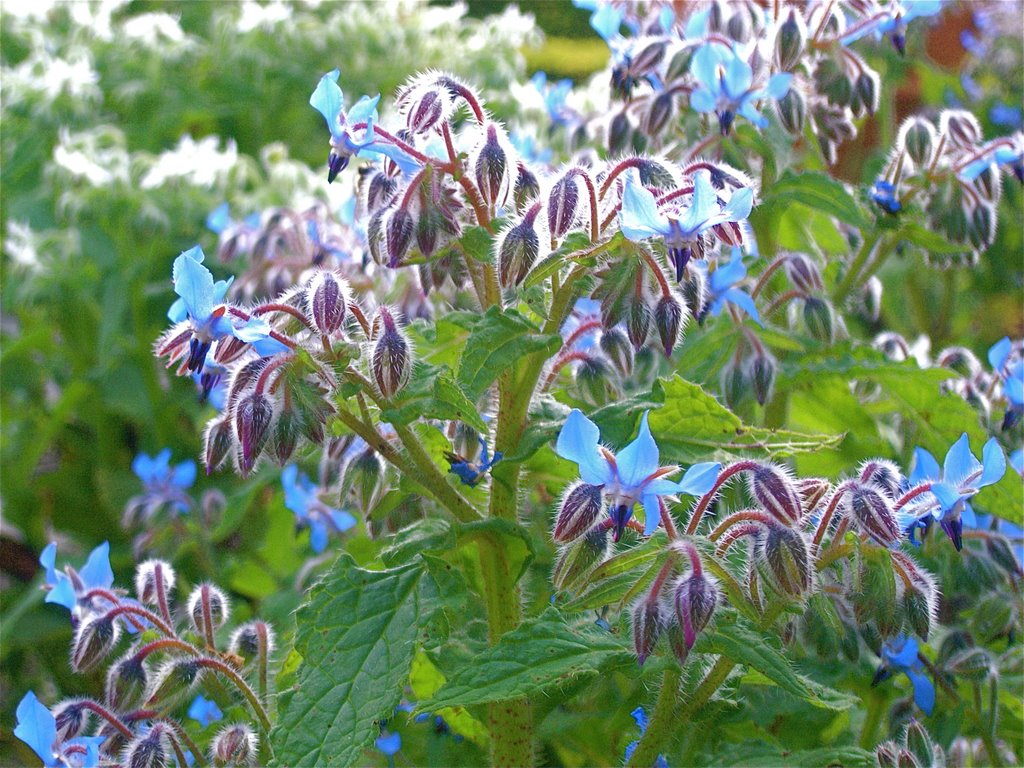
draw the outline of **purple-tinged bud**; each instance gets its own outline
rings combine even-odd
[[[759,405],[764,406],[771,398],[773,391],[777,365],[773,356],[765,350],[764,352],[755,352],[747,361],[747,375],[752,385],[755,397]]]
[[[709,310],[707,277],[703,270],[692,269],[687,271],[685,280],[681,283],[682,295],[686,305],[692,312],[697,321],[702,324]]]
[[[936,142],[936,131],[931,122],[919,117],[911,117],[904,122],[900,129],[896,146],[904,148],[912,161],[918,166],[925,167],[930,163],[932,155]]]
[[[633,348],[625,333],[617,328],[603,330],[600,337],[599,344],[602,351],[616,369],[624,376],[628,376],[632,374],[634,362]]]
[[[349,156],[339,154],[332,148],[329,153],[328,162],[328,182],[332,183],[336,178],[347,166],[349,162]]]
[[[901,530],[894,513],[891,500],[873,487],[864,485],[854,486],[846,497],[854,522],[860,532],[882,547],[891,548],[898,545],[902,537]]]
[[[371,256],[376,264],[384,264],[386,260],[385,237],[387,219],[390,214],[391,209],[382,207],[371,214],[367,224],[367,243]]]
[[[655,136],[661,132],[668,123],[673,111],[673,94],[669,91],[665,91],[652,100],[646,117],[645,132],[648,136]]]
[[[682,630],[683,638],[687,651],[692,649],[700,632],[706,627],[713,615],[719,601],[719,589],[714,581],[702,573],[689,572],[676,581],[673,593],[673,601],[677,619]]]
[[[567,546],[562,547],[555,565],[552,578],[554,587],[559,590],[572,589],[583,580],[585,576],[591,572],[596,565],[605,559],[608,551],[608,543],[607,528],[602,525],[597,525],[589,530],[586,534]]]
[[[391,398],[407,384],[412,370],[410,347],[404,335],[397,325],[389,309],[382,305],[378,310],[378,318],[382,325],[382,329],[374,347],[371,358],[371,373],[380,393],[386,398]]]
[[[275,646],[275,638],[272,628],[264,622],[257,620],[240,626],[233,631],[229,643],[229,651],[247,661],[257,658],[260,653],[261,644],[266,643],[265,653],[269,655]]]
[[[234,444],[234,438],[231,421],[227,415],[209,421],[205,430],[204,441],[203,462],[208,475],[218,468],[225,460],[231,451]]]
[[[681,331],[684,315],[684,307],[673,295],[662,296],[655,308],[653,319],[666,357],[671,357],[672,351],[681,338]]]
[[[169,596],[175,585],[176,577],[174,570],[167,562],[153,559],[145,561],[137,566],[135,580],[136,595],[141,603],[154,606],[158,605],[160,591],[162,591],[165,597]]]
[[[797,88],[791,88],[784,96],[776,102],[776,109],[781,125],[789,134],[797,136],[801,135],[806,117],[806,99]]]
[[[633,127],[631,122],[625,111],[616,114],[610,121],[608,131],[608,142],[610,155],[614,156],[618,156],[626,153],[632,145],[633,131]]]
[[[864,70],[856,78],[854,88],[853,111],[858,115],[865,111],[873,116],[878,107],[879,91],[878,75],[872,71]]]
[[[138,737],[131,741],[125,750],[121,762],[124,768],[168,768],[173,765],[170,737],[163,728],[153,728],[144,736]]]
[[[813,511],[832,487],[830,482],[824,478],[802,478],[797,480],[796,487],[801,499],[803,511],[805,516]]]
[[[135,655],[134,651],[130,651],[127,655],[118,660],[109,668],[106,680],[105,694],[107,704],[116,711],[127,712],[139,706],[143,703],[149,684],[149,672],[144,662]]]
[[[775,52],[776,62],[780,70],[785,72],[793,70],[802,56],[807,36],[807,29],[801,14],[791,9],[787,18],[779,27],[775,43]]]
[[[491,205],[502,205],[507,194],[509,183],[509,158],[505,148],[499,139],[497,126],[492,123],[487,125],[486,134],[486,140],[478,155],[475,165],[475,174],[476,182],[481,194],[486,202]]]
[[[561,543],[574,541],[591,529],[603,511],[602,486],[579,483],[569,488],[565,494],[559,509],[553,534],[554,541]]]
[[[384,232],[385,253],[387,258],[387,267],[396,268],[402,265],[404,259],[410,249],[415,231],[415,223],[407,208],[394,208],[387,217]]]
[[[398,180],[378,171],[373,173],[366,185],[366,208],[369,213],[375,213],[386,207],[395,197],[398,187]]]
[[[974,188],[980,195],[984,201],[993,205],[997,204],[1001,195],[1001,181],[1002,177],[994,163],[990,164],[979,173],[973,181]]]
[[[827,301],[813,297],[809,297],[804,300],[803,314],[805,323],[811,335],[817,340],[828,343],[835,342],[836,323],[831,305]]]
[[[151,706],[158,703],[162,708],[167,709],[187,698],[200,682],[203,669],[194,658],[170,658],[162,664],[153,676],[146,700],[147,705]]]
[[[810,591],[812,583],[812,566],[807,542],[799,532],[781,525],[771,525],[761,540],[760,555],[772,584],[783,594],[799,597]]]
[[[293,408],[285,408],[278,416],[274,424],[269,442],[271,451],[276,462],[281,466],[287,464],[295,450],[303,430],[305,419]]]
[[[498,271],[500,284],[506,288],[519,285],[526,277],[536,261],[540,252],[540,239],[534,225],[539,206],[536,206],[532,211],[527,213],[523,220],[505,232],[498,247]]]
[[[947,140],[960,149],[973,150],[982,142],[983,136],[980,125],[975,115],[968,111],[962,110],[946,110],[940,115],[939,126],[939,133],[947,137]]]
[[[422,88],[413,92],[409,99],[409,105],[406,111],[406,122],[408,130],[414,134],[427,132],[442,120],[447,106],[446,101],[447,97],[444,92],[431,88]]]
[[[646,343],[650,328],[651,318],[651,311],[642,297],[634,296],[627,300],[627,305],[625,309],[625,320],[628,337],[635,350],[639,351]]]
[[[90,670],[107,657],[113,649],[120,637],[120,626],[113,618],[109,618],[105,615],[94,614],[85,618],[79,625],[73,641],[71,656],[71,666],[77,672],[86,672]]]
[[[333,272],[325,271],[317,271],[309,282],[306,289],[306,300],[309,313],[319,331],[326,336],[332,335],[342,327],[346,315],[348,290],[347,283]]]
[[[882,459],[872,459],[861,466],[859,474],[863,483],[877,486],[879,490],[893,500],[897,499],[902,493],[903,476],[899,468],[893,462]]]
[[[656,600],[650,600],[645,596],[636,602],[632,610],[632,624],[634,647],[638,662],[642,666],[646,660],[651,655],[664,627],[664,619],[661,612],[660,602]]]
[[[521,212],[528,204],[531,201],[539,195],[540,191],[540,185],[534,173],[524,163],[519,163],[517,177],[515,182],[513,194],[515,205],[517,212]]]
[[[897,755],[900,748],[895,742],[890,741],[886,741],[881,743],[876,747],[875,756],[879,768],[898,768],[898,762]]]
[[[617,394],[608,365],[603,359],[598,357],[588,356],[580,361],[575,371],[575,379],[580,388],[585,399],[590,403],[597,406],[604,405]]]
[[[803,254],[794,253],[787,256],[784,265],[785,274],[796,289],[808,294],[823,290],[823,284],[819,268],[810,258]]]
[[[547,204],[547,212],[549,228],[552,238],[559,240],[569,231],[576,219],[579,203],[579,188],[576,174],[570,171],[562,176],[555,184],[549,194]]]
[[[239,456],[242,474],[247,475],[252,469],[267,443],[270,433],[270,428],[274,415],[273,403],[264,393],[254,391],[239,400],[234,410],[234,427],[235,439],[240,447]]]
[[[943,765],[945,761],[945,755],[939,752],[940,748],[934,743],[924,726],[916,719],[911,719],[904,732],[903,740],[907,750],[914,755],[915,759],[923,766]]]
[[[240,724],[233,724],[225,727],[217,733],[212,741],[210,749],[212,762],[218,766],[256,766],[258,759],[258,737],[248,726]]]
[[[740,10],[733,14],[725,24],[725,30],[726,34],[738,43],[744,43],[748,41],[753,33],[753,26],[750,22],[750,15]]]
[[[56,742],[65,742],[78,736],[88,725],[90,712],[81,699],[73,699],[61,703],[52,709],[56,730]]]
[[[759,464],[748,476],[750,493],[760,506],[782,524],[787,526],[797,524],[802,516],[802,505],[800,496],[790,475],[780,467],[768,464]]]
[[[230,607],[226,595],[218,588],[210,584],[201,584],[193,590],[188,599],[187,611],[192,624],[196,632],[201,635],[211,634],[222,626],[227,621]]]
[[[656,39],[647,45],[631,58],[630,67],[631,72],[637,77],[642,77],[655,69],[662,61],[664,57],[667,45],[663,39]]]

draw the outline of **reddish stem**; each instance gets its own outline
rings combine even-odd
[[[295,307],[286,304],[274,302],[260,304],[252,309],[252,315],[260,315],[271,312],[279,312],[286,313],[298,320],[307,328],[312,331],[316,330],[305,314]]]
[[[641,246],[637,250],[652,272],[660,286],[663,297],[671,297],[671,288],[663,271],[660,266],[654,258],[652,253],[646,248]]]
[[[812,556],[817,554],[821,542],[832,520],[834,514],[843,495],[850,490],[852,486],[852,482],[848,481],[841,484],[835,489],[827,507],[820,520],[813,539],[811,549]]]
[[[713,487],[700,499],[686,528],[686,535],[694,534],[708,506],[723,486],[727,482],[736,474],[754,469],[758,464],[751,460],[741,460],[730,465],[720,472]]]
[[[169,637],[175,637],[175,631],[154,613],[140,606],[129,604],[121,604],[106,613],[104,618],[111,619],[121,615],[136,615],[144,618],[158,628],[161,632]]]
[[[931,490],[932,486],[932,482],[927,482],[913,488],[901,497],[894,505],[894,510],[899,510],[909,502],[920,495]]]
[[[768,515],[756,509],[746,509],[731,514],[724,519],[712,532],[709,537],[712,541],[716,541],[730,528],[734,525],[741,522],[751,522],[758,523],[768,526],[775,524],[774,519]]]

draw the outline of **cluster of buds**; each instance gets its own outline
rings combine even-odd
[[[878,745],[875,751],[876,759],[880,768],[923,768],[929,766],[946,764],[946,756],[941,746],[934,741],[923,724],[916,719],[912,719],[903,730],[901,741],[888,740]]]
[[[116,763],[143,768],[173,764],[187,765],[203,753],[195,737],[173,713],[201,689],[215,696],[221,707],[235,709],[241,720],[221,727],[209,739],[206,752],[216,766],[254,766],[260,761],[257,729],[265,733],[270,725],[265,704],[275,634],[265,622],[256,619],[235,628],[227,638],[225,628],[230,614],[228,596],[213,584],[196,585],[179,612],[172,597],[177,585],[173,568],[162,560],[141,562],[136,571],[134,600],[115,587],[91,589],[103,597],[78,615],[70,655],[72,669],[81,673],[108,664],[103,699],[73,698],[48,709],[29,692],[19,707],[17,735],[29,744],[49,766],[55,758],[70,760],[69,764],[91,766]],[[68,567],[68,580],[81,582],[81,578]],[[228,640],[224,651],[218,648],[218,637]],[[132,639],[126,649],[120,649],[126,636]],[[63,588],[60,578],[52,590]]]

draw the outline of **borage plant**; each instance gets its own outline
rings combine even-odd
[[[904,55],[908,23],[940,12],[938,1],[801,3],[599,4],[592,23],[612,47],[612,108],[593,117],[567,107],[567,89],[534,79],[572,157],[555,167],[492,117],[472,84],[434,70],[409,79],[382,120],[377,97],[344,98],[337,69],[321,77],[309,101],[328,126],[327,182],[358,181],[354,209],[274,209],[236,223],[223,209],[214,218],[220,260],[248,259],[237,282],[215,280],[199,247],[174,260],[172,326],[155,352],[218,407],[206,430],[202,459],[209,474],[230,464],[244,477],[277,462],[285,500],[318,555],[342,539],[345,549],[305,597],[281,674],[267,682],[265,637],[258,693],[214,650],[210,610],[199,610],[195,638],[179,637],[169,617],[119,601],[107,584],[67,583],[93,601],[73,656],[95,664],[124,631],[164,633],[162,649],[178,652],[143,698],[193,689],[181,670],[208,666],[237,688],[263,728],[260,759],[290,765],[365,763],[371,742],[391,761],[423,717],[456,737],[408,759],[466,763],[488,748],[494,766],[562,762],[566,743],[588,763],[687,764],[716,760],[926,766],[959,755],[1011,765],[1020,731],[1018,612],[1021,466],[1014,448],[1020,442],[1021,344],[997,342],[986,373],[970,351],[948,350],[918,366],[905,339],[881,327],[879,272],[893,254],[928,252],[930,262],[974,264],[994,241],[1005,175],[1023,172],[1020,135],[985,141],[976,118],[962,109],[907,120],[876,183],[856,194],[821,170],[883,99],[879,75],[856,48],[884,36]],[[164,749],[190,747],[180,727],[149,714],[142,740]],[[117,753],[59,726],[53,743],[103,762]],[[163,488],[160,504],[182,504],[182,480],[145,465],[139,476]]]

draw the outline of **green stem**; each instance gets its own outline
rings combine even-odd
[[[884,711],[886,700],[882,695],[875,693],[869,697],[868,708],[859,743],[861,748],[867,750],[873,750],[876,745],[875,735]]]
[[[858,279],[859,274],[868,261],[875,246],[880,238],[880,233],[872,232],[865,236],[863,244],[851,263],[842,279],[836,288],[833,298],[836,305],[841,305],[853,289],[861,283]]]
[[[1002,755],[998,749],[997,734],[999,701],[998,696],[998,679],[994,674],[990,679],[989,721],[987,730],[982,724],[983,741],[990,763],[995,768],[1003,768]]]
[[[674,715],[678,704],[681,670],[673,663],[664,673],[658,699],[648,721],[647,727],[636,749],[628,762],[628,766],[649,766],[653,765],[662,747],[670,738],[679,721]]]

